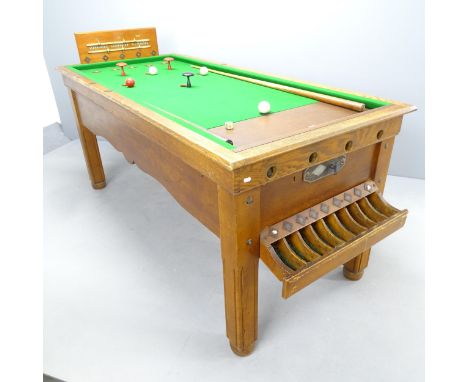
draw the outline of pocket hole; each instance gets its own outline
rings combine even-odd
[[[268,178],[272,178],[276,173],[276,168],[275,166],[271,166],[270,169],[269,167],[266,174]]]
[[[316,161],[318,156],[317,152],[313,152],[309,157],[309,163],[312,163]]]
[[[350,151],[353,145],[353,140],[352,142],[351,140],[347,142],[345,146],[345,150],[348,151]]]
[[[379,130],[381,131],[378,131],[377,135],[377,139],[381,139],[383,135],[383,130]]]

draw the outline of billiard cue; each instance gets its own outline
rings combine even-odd
[[[365,110],[365,104],[323,94],[274,83],[233,74],[208,68],[208,71],[225,76],[256,84],[267,87],[286,92],[309,98],[326,103],[360,112]],[[200,66],[194,65],[190,66],[194,68],[200,68]]]

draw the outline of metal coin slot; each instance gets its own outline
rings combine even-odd
[[[308,183],[314,182],[324,177],[337,174],[344,166],[346,161],[346,156],[342,156],[335,158],[317,165],[308,168],[304,171],[303,176],[303,180]]]

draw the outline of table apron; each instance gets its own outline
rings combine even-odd
[[[157,142],[148,138],[138,130],[130,127],[108,111],[102,108],[84,96],[76,94],[77,105],[83,125],[95,134],[103,137],[111,143],[118,151],[122,152],[129,162],[133,162],[142,170],[158,180],[177,201],[185,209],[215,234],[219,236],[219,224],[217,198],[217,184],[183,161]]]

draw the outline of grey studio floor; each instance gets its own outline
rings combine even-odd
[[[363,278],[357,282],[346,280],[338,268],[288,300],[281,299],[281,285],[261,262],[259,281],[259,336],[254,353],[248,357],[237,357],[232,353],[225,335],[222,271],[218,239],[178,205],[160,184],[134,166],[129,165],[120,153],[106,142],[100,143],[108,184],[104,190],[96,191],[90,187],[79,142],[75,140],[44,155],[44,373],[68,382],[119,381],[348,381],[424,381],[424,181],[399,177],[389,177],[385,196],[394,206],[410,209],[406,227],[374,247],[369,266]]]

